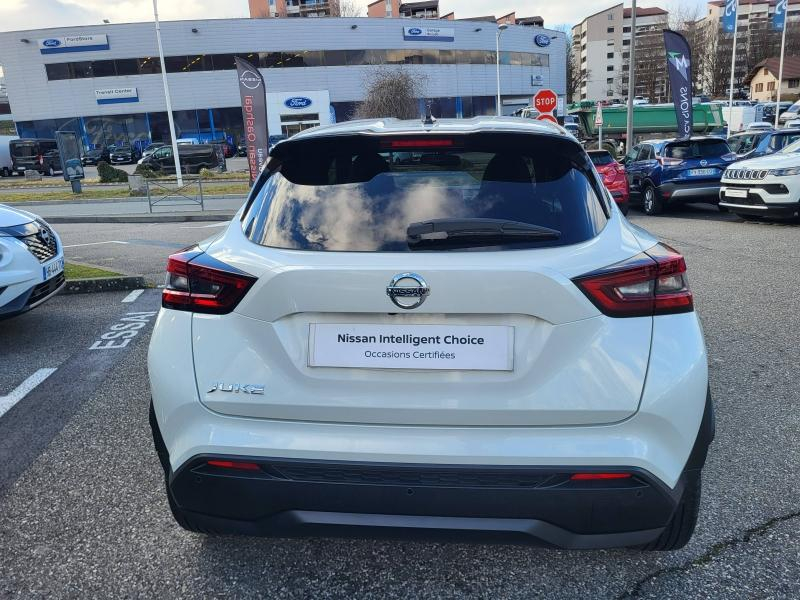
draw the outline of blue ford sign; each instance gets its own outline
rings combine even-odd
[[[290,97],[284,101],[284,105],[288,108],[295,109],[300,109],[309,107],[312,103],[312,99],[305,97]]]
[[[61,45],[61,41],[57,39],[46,39],[41,43],[45,46],[49,48],[57,47]]]
[[[544,34],[537,34],[534,39],[535,44],[540,47],[546,47],[550,45],[552,39],[548,35]]]
[[[403,36],[404,40],[425,41],[454,42],[454,28],[430,27],[411,26],[409,27],[403,27]]]

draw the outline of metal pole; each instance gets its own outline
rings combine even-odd
[[[500,35],[502,30],[498,28],[496,32],[496,91],[497,95],[496,102],[496,116],[502,116],[501,107],[500,77],[500,66],[499,43]]]
[[[736,49],[736,39],[738,31],[738,0],[736,2],[736,9],[735,13],[733,38],[732,43],[733,43],[731,64],[731,68],[729,94],[729,105],[728,122],[727,137],[731,137],[733,96],[734,94],[733,88],[735,72]]]
[[[779,109],[781,97],[781,89],[783,78],[784,55],[785,47],[786,30],[788,26],[788,16],[786,13],[784,17],[781,46],[779,76],[777,86],[777,91],[775,109],[775,120],[774,125],[776,129],[779,127]]]
[[[153,6],[155,25],[157,40],[166,105],[166,109],[170,132],[178,187],[183,185],[182,171],[179,157],[177,140],[176,136],[170,96],[161,37],[157,8],[157,0],[153,0]]]
[[[602,135],[602,131],[603,127],[601,122],[599,127],[598,148],[598,150],[602,150],[602,142],[603,140]]]
[[[626,134],[626,143],[625,152],[628,153],[633,146],[633,100],[635,92],[635,56],[636,34],[636,0],[632,0],[631,23],[631,37],[628,76],[629,74],[628,91],[627,113]]]

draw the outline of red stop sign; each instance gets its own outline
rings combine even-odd
[[[558,122],[557,120],[552,114],[548,113],[543,113],[536,117],[538,121],[539,120],[546,120],[551,121],[557,124]]]
[[[544,89],[539,91],[538,91],[534,97],[534,107],[541,113],[551,113],[556,109],[557,103],[557,96],[555,92],[549,89]]]

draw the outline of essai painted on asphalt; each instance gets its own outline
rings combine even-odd
[[[116,323],[110,326],[108,331],[100,335],[100,339],[96,340],[89,348],[91,350],[100,350],[124,348],[138,335],[140,331],[157,313],[157,311],[148,311],[146,312],[135,312],[127,313]]]

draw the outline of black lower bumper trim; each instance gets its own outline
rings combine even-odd
[[[656,539],[668,524],[684,495],[689,477],[696,477],[703,464],[715,431],[713,405],[709,396],[696,440],[684,470],[675,487],[670,488],[644,469],[628,467],[551,467],[406,464],[301,460],[242,456],[198,455],[172,473],[155,417],[151,416],[154,438],[165,471],[171,504],[198,531],[269,536],[406,537],[514,542],[573,548],[599,548],[644,545]],[[623,473],[631,475],[615,479],[572,479],[574,473]],[[238,469],[229,463],[248,462]]]

